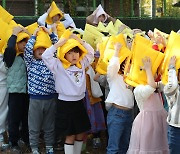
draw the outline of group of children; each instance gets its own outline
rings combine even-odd
[[[97,72],[92,79],[91,73],[87,69],[91,70],[94,57],[98,57],[99,52],[94,50],[88,43],[77,35],[72,33],[68,28],[76,28],[74,23],[68,14],[66,14],[67,20],[59,22],[63,15],[59,10],[54,11],[54,1],[53,4],[44,15],[41,16],[38,20],[39,27],[35,29],[32,35],[24,28],[20,26],[15,26],[4,50],[0,55],[0,85],[1,91],[0,96],[0,145],[2,149],[3,141],[3,134],[7,129],[6,123],[8,120],[8,135],[12,153],[21,153],[19,142],[20,138],[27,146],[29,145],[33,154],[39,154],[39,139],[42,129],[44,138],[46,153],[51,154],[55,153],[53,147],[58,137],[64,137],[64,150],[65,154],[81,154],[84,137],[90,132],[105,130],[107,125],[108,139],[107,146],[107,154],[147,154],[151,153],[156,154],[178,154],[180,149],[179,146],[180,123],[179,118],[179,77],[179,68],[176,67],[177,56],[172,56],[169,62],[168,77],[168,83],[164,86],[160,81],[156,82],[157,76],[153,76],[151,57],[146,57],[142,59],[143,65],[141,69],[146,72],[147,80],[147,84],[133,87],[125,82],[123,74],[127,63],[120,63],[119,57],[122,51],[122,44],[118,43],[114,43],[114,53],[108,64],[106,76]],[[106,117],[103,117],[103,113],[100,96],[96,97],[92,95],[92,84],[88,86],[87,79],[87,75],[89,75],[89,80],[93,79],[105,87],[105,101],[107,112],[107,124],[105,126]],[[100,5],[91,15],[87,17],[87,23],[96,27],[100,21],[106,25],[108,21],[115,22],[115,19],[111,17],[104,11]],[[149,32],[149,37],[155,44],[151,47],[156,50],[159,43],[163,44],[163,50],[165,50],[166,45],[163,37],[159,34],[154,38],[154,34]],[[162,100],[161,91],[165,94],[169,107],[169,112],[165,111]],[[138,115],[133,120],[133,112],[134,102],[136,102],[140,111]],[[133,41],[127,39],[127,46],[130,50]],[[119,27],[120,34],[126,26]],[[94,113],[94,121],[91,120],[92,110]],[[133,35],[135,36],[137,29],[135,29]],[[175,74],[178,69],[178,76]],[[63,27],[61,30],[58,26]]]

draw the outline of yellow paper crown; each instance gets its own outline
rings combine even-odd
[[[102,40],[101,39],[104,35],[99,31],[98,31],[97,27],[87,24],[86,24],[84,32],[83,39],[84,40],[88,43],[95,49],[96,48],[97,40],[100,41],[98,40]]]
[[[139,35],[136,35],[136,36],[133,43],[132,47],[132,51],[131,64],[126,64],[129,65],[131,65],[130,72],[129,71],[125,79],[125,82],[130,85],[134,87],[135,87],[140,84],[144,84],[143,85],[147,84],[147,79],[145,71],[140,68],[143,66],[142,59],[147,56],[148,58],[149,56],[152,62],[152,72],[154,76],[157,71],[157,69],[161,63],[164,57],[164,54],[160,52],[155,50],[149,45],[152,43],[148,41],[151,41]],[[130,61],[128,62],[130,63]]]
[[[114,24],[115,30],[116,31],[118,32],[119,31],[119,27],[123,25],[123,23],[118,19],[117,19]]]
[[[34,46],[34,49],[32,50],[35,50],[40,47],[49,48],[52,44],[52,43],[48,34],[41,28],[40,27],[40,31],[37,33],[36,42]]]
[[[165,57],[162,64],[160,69],[162,74],[162,80],[163,84],[166,84],[168,81],[168,68],[170,59],[172,56],[176,56],[176,69],[177,73],[179,68],[180,68],[180,42],[179,44],[180,40],[180,35],[173,31],[171,31],[167,44],[165,52]]]
[[[63,16],[63,13],[62,12],[57,6],[55,2],[53,1],[51,4],[51,8],[52,8],[49,14],[48,15],[47,19],[46,20],[47,24],[53,24],[52,17],[59,14],[60,16],[60,20]]]
[[[8,23],[15,17],[13,16],[8,12],[0,5],[0,17],[4,22]]]
[[[81,50],[80,57],[76,65],[76,66],[80,68],[82,67],[80,63],[80,62],[84,57],[87,53],[88,52],[84,46],[80,44],[81,43],[76,40],[72,38],[69,39],[67,38],[73,33],[69,31],[71,30],[66,30],[64,34],[63,34],[61,38],[65,38],[68,39],[67,41],[65,44],[58,48],[57,55],[57,56],[61,61],[63,65],[64,68],[66,69],[71,66],[71,63],[65,59],[65,55],[67,52],[75,47],[77,47]]]

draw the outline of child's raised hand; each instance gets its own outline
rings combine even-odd
[[[52,9],[52,7],[50,6],[47,11],[48,15],[51,11]]]
[[[114,47],[115,51],[114,56],[118,57],[119,55],[120,50],[122,47],[122,45],[118,42],[114,44]]]
[[[120,33],[126,28],[128,27],[124,24],[122,24],[118,29],[118,33]]]
[[[26,33],[30,36],[31,36],[31,35],[27,29],[23,27],[22,29],[24,29],[22,31]]]
[[[54,45],[55,48],[57,48],[63,45],[67,42],[67,39],[65,38],[60,38],[62,39],[58,39],[60,40],[55,44]]]
[[[78,41],[81,39],[79,38],[78,37],[76,34],[71,34],[69,38],[71,39],[72,38]]]
[[[33,36],[37,36],[38,31],[39,33],[40,27],[39,27],[37,28],[36,28],[33,34]]]
[[[79,38],[76,34],[71,34],[69,38],[70,40],[72,38],[76,40],[82,44],[83,45],[84,44],[83,40]]]
[[[150,57],[146,57],[142,59],[143,65],[142,69],[147,70],[151,69],[152,64],[151,61]]]
[[[157,44],[161,44],[160,43],[164,46],[166,46],[166,40],[164,36],[160,34],[162,33],[158,32],[156,33],[157,35],[156,40]]]
[[[43,31],[44,31],[50,35],[51,33],[49,29],[48,30],[45,26],[41,26],[39,27],[43,29]]]
[[[52,25],[52,33],[53,31],[56,35],[57,33],[57,25],[58,24],[54,23]]]
[[[148,34],[149,38],[153,41],[155,41],[154,38],[154,33],[150,30],[149,29]]]
[[[17,34],[23,31],[23,28],[19,26],[17,26],[13,28],[13,33],[11,34],[15,35],[19,35]]]
[[[170,67],[171,65],[175,67],[176,60],[176,56],[172,56],[170,59],[169,64]]]

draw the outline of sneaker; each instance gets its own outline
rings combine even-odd
[[[37,151],[39,150],[32,150],[32,154],[41,154]]]
[[[18,142],[18,146],[19,146],[23,153],[30,153],[31,151],[30,145],[29,144],[24,142],[24,141],[20,139]]]
[[[93,138],[93,148],[96,149],[101,147],[101,142],[100,138]]]
[[[48,148],[50,149],[46,149],[46,154],[54,154],[54,152],[53,148]]]
[[[3,151],[7,150],[9,148],[9,144],[2,143],[0,147],[0,150]]]
[[[19,146],[15,146],[11,147],[10,153],[13,154],[22,154],[21,150],[20,150]]]

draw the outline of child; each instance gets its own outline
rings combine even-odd
[[[166,120],[167,114],[163,106],[163,104],[159,94],[157,91],[157,85],[152,74],[151,66],[151,60],[148,56],[143,59],[143,64],[144,64],[143,68],[146,72],[147,78],[147,85],[138,85],[134,90],[135,99],[136,99],[138,106],[140,110],[139,114],[136,117],[133,123],[129,148],[127,153],[129,154],[133,154],[140,153],[147,154],[151,153],[156,154],[154,153],[161,154],[167,154],[169,153],[167,141],[167,125]]]
[[[53,33],[50,32],[47,28],[43,27],[38,27],[34,32],[34,33],[28,41],[25,48],[25,55],[24,57],[27,68],[28,78],[28,92],[30,96],[29,115],[28,121],[29,127],[29,134],[30,144],[32,151],[33,154],[39,154],[38,149],[39,137],[41,129],[43,129],[46,148],[46,153],[49,154],[53,154],[54,134],[55,109],[56,101],[55,97],[56,97],[55,85],[53,75],[48,69],[42,60],[41,56],[47,47],[49,47],[51,44],[50,40],[47,34],[48,33],[51,39],[53,44],[57,42],[58,40],[57,36]],[[42,36],[42,41],[41,39]]]
[[[180,122],[179,115],[180,117],[179,110],[180,112],[179,104],[180,100],[179,99],[179,88],[180,74],[179,69],[178,72],[177,76],[176,74],[176,70],[175,66],[176,62],[176,58],[174,55],[170,60],[168,72],[168,82],[165,86],[164,89],[164,93],[167,99],[168,105],[169,105],[169,109],[167,121],[169,125],[168,128],[168,141],[170,152],[170,154],[178,154],[180,150]]]
[[[5,64],[8,69],[7,76],[7,86],[9,94],[8,107],[9,107],[8,118],[8,125],[9,141],[12,147],[11,148],[11,152],[20,152],[20,149],[18,145],[18,142],[20,138],[20,126],[22,126],[22,137],[23,141],[27,144],[29,144],[28,122],[28,114],[29,102],[29,98],[27,94],[27,78],[25,62],[24,63],[23,55],[25,46],[29,37],[30,36],[26,33],[21,33],[25,31],[25,29],[19,26],[17,26],[13,28],[13,32],[11,36],[8,41],[7,47],[5,50],[4,55],[4,59]]]
[[[0,151],[3,150],[5,144],[4,143],[4,132],[6,131],[7,125],[6,127],[7,122],[8,108],[8,95],[9,97],[7,90],[7,85],[6,81],[7,75],[7,70],[4,64],[3,59],[3,55],[4,54],[0,53],[0,92],[1,90],[0,97]]]
[[[55,77],[55,82],[56,90],[59,95],[58,96],[59,101],[57,105],[56,126],[58,130],[60,135],[66,136],[64,148],[66,154],[74,154],[72,153],[80,154],[83,142],[83,138],[86,131],[90,130],[91,126],[90,127],[90,122],[86,111],[84,105],[83,100],[85,96],[86,86],[86,79],[85,68],[90,65],[94,55],[94,50],[90,45],[78,38],[75,34],[71,34],[71,36],[69,40],[62,38],[54,45],[49,48],[43,53],[42,58],[47,66],[53,73]],[[66,52],[64,56],[64,60],[63,61],[53,57],[55,52],[58,47],[60,47],[60,52],[65,50]],[[80,49],[76,44],[81,46],[81,47],[85,48],[88,53],[83,57],[82,48]],[[69,46],[73,45],[71,49],[65,48]],[[68,63],[68,67],[63,64]],[[67,43],[69,42],[74,42],[72,43]],[[78,60],[83,59],[80,61]]]
[[[103,112],[101,103],[102,99],[100,98],[103,94],[101,91],[100,86],[95,82],[93,78],[94,78],[95,73],[93,67],[94,64],[95,66],[95,62],[91,63],[92,67],[90,66],[86,72],[86,81],[87,90],[85,99],[85,103],[88,114],[91,124],[91,129],[90,133],[94,134],[93,135],[93,139],[92,140],[93,144],[93,148],[96,149],[96,148],[100,148],[101,144],[100,136],[101,132],[101,131],[106,130],[104,114]]]
[[[60,20],[62,17],[63,16],[65,20],[63,21],[61,21],[65,28],[70,28],[68,27],[75,28],[76,28],[76,26],[73,20],[69,14],[62,14],[62,12],[57,8],[56,7],[57,11],[52,18],[52,23],[52,24],[48,24],[47,22],[46,24],[46,20],[48,16],[49,16],[51,11],[52,11],[52,4],[47,11],[48,12],[46,12],[41,16],[37,19],[39,20],[37,21],[40,26],[44,26],[50,29],[51,27],[52,29],[52,25],[53,24],[58,22],[60,22]]]
[[[115,154],[117,153],[126,154],[126,153],[128,149],[131,130],[133,118],[132,109],[134,105],[134,99],[133,95],[132,90],[130,90],[122,78],[124,77],[117,72],[121,71],[120,68],[119,57],[119,53],[121,49],[121,44],[116,42],[115,47],[115,53],[113,57],[111,59],[108,66],[107,71],[107,79],[109,86],[110,90],[106,100],[104,102],[112,105],[108,111],[107,120],[108,132],[109,136],[107,150],[107,154]]]
[[[99,22],[101,22],[105,24],[106,26],[111,20],[114,24],[116,20],[116,19],[113,18],[106,13],[102,7],[100,3],[99,5],[93,13],[86,18],[86,23],[94,26],[98,26]]]

